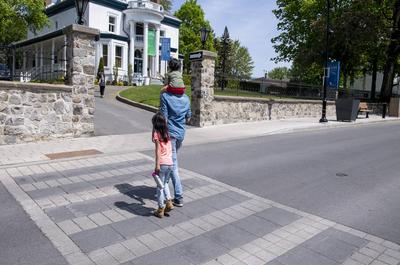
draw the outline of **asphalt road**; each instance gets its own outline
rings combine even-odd
[[[243,140],[184,147],[179,156],[180,166],[198,172],[253,193],[293,207],[337,222],[395,242],[400,243],[400,123],[387,123],[383,124],[346,128],[268,136]]]
[[[150,132],[152,128],[151,121],[151,117],[155,114],[138,108],[133,107],[117,101],[115,97],[118,91],[126,88],[122,87],[115,87],[107,86],[105,92],[105,98],[99,98],[99,93],[97,90],[95,96],[96,96],[95,101],[96,106],[94,118],[95,128],[95,136],[110,135],[132,134],[135,133]]]
[[[8,192],[0,182],[0,199],[1,203],[0,224],[0,264],[5,265],[17,264],[20,265],[55,265],[53,264],[61,265],[68,264],[65,260],[48,239],[32,221],[24,211],[22,208]]]

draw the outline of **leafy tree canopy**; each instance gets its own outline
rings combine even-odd
[[[371,63],[374,58],[382,58],[382,51],[387,44],[386,40],[388,24],[387,16],[391,9],[387,5],[391,0],[331,0],[332,5],[330,10],[331,18],[331,28],[329,47],[329,56],[331,60],[341,60],[342,77],[346,80],[355,78],[363,71],[371,69]],[[316,84],[320,84],[323,70],[327,16],[326,1],[320,0],[277,0],[277,9],[273,11],[279,21],[278,29],[281,33],[271,40],[278,55],[274,61],[292,61],[295,74],[302,80],[301,74],[306,75],[306,79],[311,80]]]
[[[18,41],[25,38],[27,33],[28,29],[34,32],[43,28],[47,23],[48,19],[44,11],[44,5],[43,1],[23,0],[0,0],[0,45],[7,45],[13,42]]]
[[[160,3],[163,7],[165,11],[171,11],[172,5],[172,0],[161,0]]]
[[[286,67],[277,67],[268,72],[268,78],[273,79],[282,80],[290,77],[290,70]]]
[[[184,56],[184,69],[189,73],[190,66],[189,57],[189,53],[198,50],[202,49],[202,45],[200,37],[200,29],[203,27],[207,28],[210,32],[207,40],[205,45],[205,49],[215,51],[213,43],[214,35],[210,23],[205,19],[205,15],[203,10],[196,0],[187,0],[174,15],[179,18],[182,22],[180,29],[180,38],[179,43],[180,51]]]

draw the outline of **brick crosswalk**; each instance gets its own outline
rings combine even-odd
[[[185,194],[185,207],[172,210],[170,217],[159,219],[152,216],[152,212],[157,206],[155,199],[155,185],[150,175],[153,164],[152,159],[139,153],[127,153],[41,162],[7,167],[0,170],[1,181],[38,226],[70,264],[78,265],[91,264],[103,265],[122,264],[202,264],[206,265],[221,264],[317,265],[332,264],[357,265],[363,264],[382,265],[400,265],[400,245],[272,201],[241,190],[188,170],[182,169],[181,176]]]

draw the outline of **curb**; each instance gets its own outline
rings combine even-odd
[[[135,107],[139,108],[155,113],[159,111],[159,109],[155,107],[148,105],[136,102],[125,98],[120,95],[121,91],[116,95],[116,99],[121,102],[132,106]]]

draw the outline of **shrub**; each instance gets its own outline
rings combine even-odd
[[[183,74],[183,81],[186,87],[187,86],[191,86],[191,75],[189,74]]]
[[[100,72],[103,72],[104,74],[104,60],[102,56],[99,61],[99,63],[97,73],[97,78],[99,78],[100,74]]]

